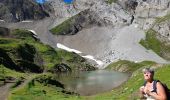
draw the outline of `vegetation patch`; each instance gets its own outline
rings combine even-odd
[[[50,70],[58,64],[64,64],[68,66],[72,71],[77,70],[77,71],[82,70],[94,70],[95,68],[89,64],[88,63],[85,59],[78,55],[74,53],[65,51],[66,50],[56,50],[48,45],[46,45],[40,42],[39,39],[35,38],[32,33],[26,30],[16,29],[14,30],[10,30],[10,33],[7,35],[2,35],[0,38],[0,52],[1,50],[0,57],[0,63],[4,65],[6,67],[17,71],[24,72],[29,72],[40,73],[44,71],[48,71]],[[6,29],[5,27],[4,31]]]
[[[157,34],[158,34],[155,30],[151,29],[149,29],[146,33],[146,38],[141,40],[140,43],[140,44],[146,48],[147,49],[151,49],[152,50],[160,56],[168,60],[170,60],[169,54],[170,54],[169,50],[170,52],[170,45],[166,45],[166,43],[162,41],[161,41],[157,38]]]
[[[11,95],[9,96],[9,100],[19,100],[17,99],[29,100],[30,98],[36,100],[42,99],[49,100],[55,99],[70,100],[138,100],[139,98],[139,90],[140,86],[142,86],[144,82],[143,76],[142,69],[146,67],[151,67],[151,66],[156,68],[155,71],[155,79],[159,79],[161,82],[166,83],[169,88],[170,86],[170,81],[169,77],[170,77],[169,73],[170,69],[170,65],[160,65],[163,66],[158,68],[155,66],[157,66],[154,62],[144,61],[145,62],[137,63],[137,64],[142,67],[134,68],[132,72],[133,74],[129,79],[129,80],[120,86],[110,91],[92,96],[80,96],[77,94],[67,91],[64,90],[64,84],[61,83],[54,78],[52,74],[50,75],[41,75],[35,78],[31,81],[24,87],[17,90],[13,90],[11,91]],[[119,61],[119,63],[130,63],[128,67],[133,67],[136,66],[131,63],[133,62],[124,61]]]
[[[117,2],[119,0],[107,0],[107,3],[111,4]]]
[[[15,88],[22,84],[24,81],[24,77],[19,77],[16,81],[11,87],[11,88]]]
[[[10,100],[20,100],[18,99],[27,100],[33,99],[36,100],[54,100],[58,99],[67,100],[81,100],[81,97],[78,96],[78,94],[67,91],[64,90],[64,85],[56,80],[51,76],[47,75],[41,75],[35,78],[31,81],[24,87],[16,90],[11,91],[11,95],[7,98]]]
[[[165,16],[156,18],[155,23],[154,22],[153,27],[156,25],[166,21],[169,21],[170,19],[170,13],[166,15]]]
[[[108,70],[114,70],[122,72],[125,72],[132,73],[138,69],[145,66],[150,66],[156,64],[155,62],[147,61],[145,61],[138,63],[133,62],[125,60],[121,60],[116,62],[109,64],[111,65],[107,65],[109,66],[105,68]]]
[[[74,22],[73,23],[73,18],[74,17],[70,18],[63,22],[59,25],[51,29],[50,32],[57,35],[63,35],[68,33],[71,32],[70,28]]]
[[[26,77],[26,73],[23,73],[17,72],[13,70],[7,68],[3,65],[0,65],[0,86],[3,85],[4,85],[9,82],[14,82],[13,86],[11,86],[13,87],[11,88],[16,87],[22,82],[24,81],[22,80]]]

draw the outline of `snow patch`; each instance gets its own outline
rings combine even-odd
[[[83,52],[73,49],[72,49],[63,45],[64,44],[57,43],[57,47],[61,49],[63,49],[69,52],[74,52],[78,54],[81,54]],[[104,63],[102,61],[95,59],[93,56],[89,55],[85,55],[87,56],[83,56],[81,57],[86,58],[94,61],[100,66],[102,66]]]
[[[104,63],[102,61],[98,60],[96,60],[93,56],[89,55],[85,55],[87,56],[82,56],[82,57],[90,59],[95,61],[98,65],[102,66]]]
[[[34,22],[29,20],[25,20],[20,22],[27,23]]]
[[[31,32],[35,35],[37,35],[37,33],[33,30],[28,30]]]
[[[4,20],[0,20],[0,22],[6,22]]]
[[[57,47],[61,49],[63,49],[70,52],[74,52],[79,54],[83,52],[73,49],[72,49],[63,45],[64,44],[57,43]]]
[[[27,30],[31,32],[32,32],[34,37],[38,39],[38,35],[37,34],[34,30]]]

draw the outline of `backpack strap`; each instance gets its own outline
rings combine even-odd
[[[159,80],[154,80],[153,83],[153,90],[150,92],[156,92],[157,94],[157,89],[156,85],[158,81],[159,83]]]
[[[153,90],[150,92],[156,92],[157,94],[157,87],[156,86],[157,82],[161,82],[158,80],[154,80],[153,83]],[[143,85],[144,86],[146,86],[146,82],[147,84],[146,80]]]
[[[143,86],[145,87],[147,82],[145,81],[144,80]]]

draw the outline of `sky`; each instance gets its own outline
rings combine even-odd
[[[46,0],[36,0],[37,3],[43,4]]]
[[[36,0],[36,2],[42,4],[46,1],[48,0]],[[73,0],[63,0],[64,2],[69,4],[73,2]]]
[[[73,0],[64,0],[65,3],[72,3]]]

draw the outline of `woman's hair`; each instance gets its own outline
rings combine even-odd
[[[144,73],[145,72],[149,72],[153,74],[154,74],[154,69],[150,68],[145,68],[141,71]]]

